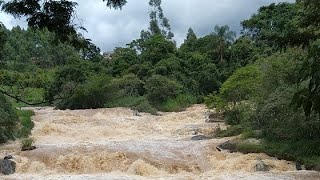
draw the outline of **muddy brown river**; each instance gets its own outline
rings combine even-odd
[[[0,157],[10,154],[14,156],[14,160],[17,164],[17,171],[14,175],[6,176],[0,176],[0,179],[97,179],[177,179],[181,180],[188,179],[263,179],[289,179],[320,179],[320,173],[309,171],[295,171],[295,163],[270,157],[264,154],[248,154],[220,152],[216,149],[217,145],[228,140],[228,138],[214,139],[198,141],[190,140],[196,134],[205,135],[213,133],[218,127],[225,128],[224,123],[205,123],[205,114],[207,110],[204,105],[196,105],[184,111],[177,113],[162,113],[161,117],[143,113],[136,117],[131,109],[119,108],[88,110],[62,111],[49,108],[33,108],[36,114],[33,118],[35,125],[32,134],[37,149],[21,153],[19,141],[10,142],[0,147]],[[258,158],[264,161],[271,168],[269,172],[255,172],[254,168]]]

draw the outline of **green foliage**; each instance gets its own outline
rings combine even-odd
[[[231,61],[235,67],[235,68],[239,67],[243,67],[250,63],[252,63],[256,60],[255,56],[258,54],[257,49],[255,44],[250,38],[246,36],[242,36],[236,40],[234,44],[233,43],[230,50],[231,56]]]
[[[69,45],[65,43],[54,43],[55,38],[55,34],[51,33],[45,29],[41,31],[33,29],[23,30],[18,26],[7,32],[7,36],[6,41],[3,45],[3,62],[6,69],[18,71],[30,71],[36,68],[50,68],[55,67],[59,65],[64,65],[68,60],[73,58],[80,57],[79,53],[74,48]]]
[[[34,140],[31,138],[25,138],[21,140],[21,146],[22,150],[24,148],[30,148],[32,145]]]
[[[237,144],[236,148],[238,152],[239,151],[246,154],[249,153],[260,153],[264,152],[265,148],[264,150],[265,147],[263,145],[257,144],[243,143],[239,143],[241,144]]]
[[[230,31],[229,26],[225,25],[220,27],[221,26],[216,25],[214,29],[214,30],[213,34],[219,38],[218,50],[220,55],[220,62],[222,62],[224,58],[224,54],[226,50],[227,46],[228,48],[228,43],[233,42],[236,36],[236,33],[232,31]]]
[[[259,105],[257,111],[257,116],[254,122],[256,125],[262,127],[263,133],[266,138],[274,140],[283,140],[316,139],[320,138],[319,128],[320,130],[320,122],[318,114],[312,114],[312,116],[305,118],[302,108],[296,109],[290,105],[292,96],[296,90],[295,88],[289,88],[283,87],[277,89],[274,93],[270,94],[269,98]]]
[[[140,96],[138,95],[143,94],[144,89],[143,88],[143,81],[140,80],[136,75],[132,74],[129,74],[125,75],[120,78],[114,79],[112,80],[112,84],[113,84],[119,88],[122,92],[122,95],[125,96]]]
[[[1,123],[0,130],[0,143],[3,143],[7,141],[8,140],[14,139],[14,133],[17,128],[17,127],[19,120],[19,119],[16,112],[9,101],[4,95],[0,93],[0,125]]]
[[[144,42],[143,46],[145,49],[141,54],[141,56],[144,60],[149,61],[153,64],[155,64],[161,60],[164,59],[169,58],[171,54],[175,53],[176,49],[175,44],[172,42],[166,39],[161,35],[155,35],[148,39]]]
[[[280,49],[285,48],[289,46],[298,46],[302,45],[306,46],[310,43],[310,39],[314,39],[314,35],[310,33],[299,28],[299,22],[300,18],[301,18],[299,14],[300,8],[299,4],[295,3],[281,3],[277,4],[273,3],[272,5],[266,6],[260,8],[257,14],[254,15],[248,20],[243,21],[242,24],[245,34],[249,35],[259,42],[263,43],[267,43],[270,47],[274,46]]]
[[[113,53],[112,55],[112,59],[109,61],[107,61],[108,68],[108,72],[114,76],[116,77],[117,76],[124,75],[122,74],[127,73],[127,69],[139,62],[139,58],[136,51],[134,49],[126,48],[116,48]]]
[[[90,65],[80,60],[76,60],[74,61],[69,64],[59,68],[55,73],[53,77],[53,79],[51,83],[47,88],[46,95],[46,99],[51,103],[55,101],[55,100],[66,99],[70,97],[74,94],[76,88],[79,84],[84,83],[87,79],[90,73]]]
[[[307,81],[297,85],[299,78],[299,71],[305,58],[305,52],[300,49],[289,49],[283,53],[276,53],[269,57],[258,59],[254,65],[249,65],[236,71],[222,86],[219,94],[212,94],[205,99],[209,107],[221,108],[225,113],[225,119],[227,123],[235,125],[234,128],[243,127],[237,132],[242,134],[242,138],[256,137],[265,139],[261,145],[245,144],[238,144],[237,149],[242,152],[247,153],[265,152],[280,158],[284,158],[290,160],[300,160],[306,163],[310,161],[310,157],[315,157],[319,156],[317,143],[320,137],[320,122],[318,113],[312,112],[306,117],[302,108],[297,108],[292,105],[292,98],[297,91],[306,88]],[[235,95],[239,91],[230,91],[235,89],[247,92],[242,95],[234,96],[225,96],[228,95]],[[240,76],[247,73],[257,77],[258,82],[247,76]],[[231,130],[222,131],[222,135],[226,136]],[[314,163],[309,166],[314,166],[318,164]],[[257,73],[249,73],[251,72],[259,72]],[[254,132],[260,132],[259,134]]]
[[[299,160],[303,162],[304,161],[309,160],[313,158],[318,157],[320,156],[319,151],[320,150],[318,144],[319,144],[319,140],[316,141],[312,140],[302,140],[300,141],[289,141],[269,142],[265,142],[265,149],[268,153],[276,155],[278,157],[291,160]],[[316,165],[319,165],[319,161],[318,164]]]
[[[193,103],[205,101],[208,106],[224,113],[226,123],[234,125],[223,131],[217,136],[231,136],[243,133],[242,138],[257,137],[265,139],[261,145],[241,144],[236,148],[244,152],[264,152],[289,159],[302,161],[312,166],[319,165],[320,113],[320,78],[319,74],[320,30],[319,17],[320,3],[316,0],[299,0],[295,3],[280,3],[262,7],[249,19],[242,22],[243,29],[242,36],[235,40],[236,34],[230,30],[228,26],[216,26],[211,34],[198,38],[193,30],[189,29],[186,39],[180,48],[176,47],[168,20],[164,15],[160,0],[150,0],[150,25],[148,30],[141,31],[140,38],[131,42],[126,48],[116,48],[111,59],[103,60],[97,47],[76,31],[76,27],[71,20],[77,3],[69,1],[19,1],[4,2],[3,10],[14,15],[27,17],[28,25],[34,29],[23,30],[19,27],[8,30],[1,25],[0,30],[0,93],[0,98],[5,94],[18,100],[37,101],[43,96],[24,91],[46,93],[46,100],[59,108],[66,109],[113,107],[122,106],[155,114],[158,109],[164,111],[179,111]],[[0,133],[1,143],[13,137],[13,130],[17,123],[17,117],[6,99],[0,99],[5,104],[0,104],[0,117],[4,124]],[[21,120],[25,130],[21,133],[27,135],[33,126],[30,119],[22,117]],[[106,0],[108,7],[121,7],[127,2],[124,0]]]
[[[181,45],[180,50],[184,52],[191,52],[195,51],[195,44],[197,40],[197,37],[192,28],[189,28],[188,31],[186,39],[185,39],[183,44]]]
[[[7,31],[3,24],[0,21],[0,65],[2,66],[3,63],[2,62],[4,53],[3,51],[4,45],[7,39]],[[0,4],[1,6],[1,2],[0,0]]]
[[[5,12],[11,14],[16,18],[25,17],[29,27],[31,28],[43,30],[43,29],[47,29],[52,32],[56,35],[54,41],[56,43],[61,42],[70,44],[78,50],[82,50],[84,52],[90,51],[91,54],[100,54],[96,52],[97,48],[91,43],[89,39],[85,39],[81,34],[77,32],[78,29],[85,30],[85,28],[77,25],[73,23],[73,18],[75,18],[75,9],[78,4],[75,2],[66,0],[60,1],[50,0],[44,1],[34,0],[30,1],[20,0],[12,0],[4,3],[1,9]],[[108,0],[107,5],[111,7],[120,7],[125,4],[126,0]],[[87,53],[83,55],[85,57]]]
[[[238,119],[234,122],[230,121],[232,124],[239,123],[239,116],[240,116],[238,107],[236,107],[237,103],[241,103],[242,101],[249,100],[254,97],[258,96],[259,89],[262,82],[262,76],[261,72],[256,65],[251,65],[246,67],[238,69],[235,73],[231,75],[229,79],[225,82],[223,84],[220,89],[220,93],[218,95],[212,94],[206,98],[206,103],[210,108],[215,107],[223,110],[227,110],[226,113],[232,117]]]
[[[171,39],[175,36],[174,35],[171,31],[171,27],[170,26],[169,21],[164,15],[161,5],[161,0],[150,0],[149,2],[150,8],[151,6],[151,11],[149,15],[150,17],[150,24],[149,29],[151,36],[156,35],[161,35],[167,39]]]
[[[145,96],[126,96],[118,95],[118,97],[113,99],[105,104],[105,107],[111,108],[114,107],[126,107],[131,108],[140,112],[146,112],[152,114],[157,114],[157,109],[152,106],[149,102]]]
[[[255,131],[249,127],[248,127],[244,129],[241,134],[241,139],[256,138],[260,138],[261,136],[261,132],[259,130],[255,130]]]
[[[241,124],[246,125],[251,117],[255,112],[255,108],[253,104],[249,101],[245,102],[243,102],[231,107],[229,105],[228,109],[226,106],[224,109],[224,114],[225,122],[230,125],[234,125]]]
[[[145,87],[147,93],[147,97],[150,102],[154,104],[160,104],[171,98],[175,98],[176,97],[181,93],[182,87],[179,83],[164,76],[158,75],[153,75],[153,76],[149,78],[146,82]]]
[[[225,130],[221,130],[217,131],[215,136],[218,137],[229,137],[236,136],[241,134],[243,130],[243,127],[240,125],[236,125],[234,126],[230,126]]]
[[[55,104],[58,109],[81,109],[98,108],[102,108],[107,101],[112,99],[117,89],[112,85],[110,85],[110,79],[108,76],[104,76],[100,75],[101,76],[92,76],[88,78],[85,82],[75,87],[75,88],[71,97],[58,100],[55,101]]]
[[[160,107],[158,107],[160,111],[170,112],[175,111],[173,112],[181,111],[193,104],[195,104],[197,101],[196,97],[195,97],[191,95],[187,95],[181,94],[176,97],[177,98],[171,99],[169,99],[164,102]]]
[[[147,101],[146,97],[142,96],[125,96],[121,94],[119,95],[117,95],[117,97],[111,100],[106,102],[105,107],[109,108],[120,107],[124,107],[133,108],[139,105],[141,102],[146,101]]]
[[[312,43],[309,53],[307,61],[304,62],[304,64],[301,69],[300,73],[300,83],[304,83],[305,82],[309,84],[308,87],[305,87],[295,94],[294,100],[296,105],[303,107],[306,116],[310,116],[313,112],[320,114],[320,81],[319,83],[320,78],[319,76],[320,72],[319,67],[320,69],[319,61],[320,63],[320,39]]]
[[[259,85],[261,84],[262,76],[261,72],[256,66],[252,65],[249,66],[245,67],[238,70],[222,85],[220,90],[220,94],[225,101],[230,102],[234,104],[241,101],[250,99],[250,97],[256,97],[259,90]]]
[[[18,138],[25,137],[25,138],[28,137],[31,133],[32,128],[33,130],[34,124],[31,119],[31,117],[35,115],[33,111],[29,110],[18,110],[17,113],[19,117],[20,121],[20,123],[21,127],[17,133]]]
[[[155,115],[157,115],[157,112],[158,110],[152,106],[149,102],[150,101],[145,100],[143,101],[142,101],[136,106],[133,108],[140,112],[145,112]]]

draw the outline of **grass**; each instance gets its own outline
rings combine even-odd
[[[236,145],[237,151],[247,154],[248,153],[260,153],[264,152],[264,146],[261,144],[256,144],[244,143],[240,143]]]
[[[152,106],[146,98],[147,97],[141,96],[122,96],[106,103],[105,106],[105,107],[109,108],[118,107],[126,107],[131,108],[140,112],[144,112],[156,115],[158,110]]]
[[[140,112],[145,112],[155,115],[157,115],[158,110],[156,108],[152,107],[152,105],[148,102],[150,101],[145,100],[147,101],[143,101],[141,102],[136,106],[132,108]]]
[[[218,130],[216,134],[216,137],[230,137],[240,135],[242,133],[243,129],[241,125],[233,125],[235,126],[230,126],[225,130]]]
[[[195,104],[197,101],[196,97],[189,95],[179,95],[178,97],[174,99],[170,99],[161,104],[156,105],[152,105],[145,96],[123,96],[113,99],[115,100],[110,101],[105,104],[105,107],[109,108],[118,107],[126,107],[131,108],[140,112],[145,112],[156,115],[158,110],[166,112],[176,112],[181,111],[193,104]]]
[[[315,170],[320,171],[320,140],[313,141],[309,140],[291,141],[283,141],[279,142],[263,140],[260,144],[254,144],[239,142],[237,142],[236,146],[236,150],[245,154],[250,153],[265,153],[271,156],[276,157],[279,159],[284,159],[290,161],[297,161],[305,165],[308,170]]]
[[[241,134],[241,138],[244,139],[253,138],[257,138],[261,135],[257,132],[256,132],[251,129],[244,129]]]
[[[30,148],[31,147],[33,143],[33,139],[31,138],[25,138],[21,140],[21,144],[22,148],[21,146],[22,150],[24,148]]]
[[[178,95],[175,99],[170,99],[159,105],[157,107],[160,111],[169,112],[176,112],[181,111],[188,107],[189,107],[193,104],[197,103],[197,98],[191,95],[184,94],[180,94],[182,95]]]
[[[243,129],[241,125],[230,126],[227,130],[221,130],[217,132],[216,137],[227,137],[239,135],[241,134],[241,139],[234,142],[236,145],[236,151],[238,151],[246,154],[249,153],[265,153],[271,156],[276,157],[279,159],[284,159],[290,161],[297,161],[305,165],[307,169],[320,171],[320,140],[308,140],[308,139],[280,141],[264,139],[262,139],[260,144],[253,144],[244,142],[244,139],[262,137],[257,132],[247,129]]]
[[[17,113],[19,117],[20,121],[21,127],[17,133],[17,136],[20,138],[24,138],[28,137],[31,133],[32,128],[34,127],[34,123],[32,122],[31,118],[34,114],[34,112],[30,110],[18,110]]]
[[[298,161],[306,165],[307,169],[311,169],[320,171],[320,140],[300,140],[298,141],[284,141],[278,142],[266,141],[264,144],[265,148],[264,146],[263,152],[276,157],[280,159],[284,159],[294,161]]]

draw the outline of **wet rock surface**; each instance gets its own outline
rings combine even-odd
[[[231,153],[236,152],[237,152],[236,145],[234,142],[230,141],[225,141],[227,142],[222,143],[217,146],[217,149],[220,151],[225,150]]]
[[[28,147],[23,147],[22,146],[21,151],[30,151],[36,149],[36,147],[35,146],[32,146]]]
[[[13,157],[10,155],[6,155],[8,156],[5,156],[3,160],[0,161],[0,164],[1,172],[3,175],[7,175],[14,174],[16,170],[16,164],[13,160],[12,162]]]
[[[266,172],[264,171],[269,171],[269,166],[264,163],[261,159],[258,159],[256,164],[255,167],[255,171],[261,171]]]

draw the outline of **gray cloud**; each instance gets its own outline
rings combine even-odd
[[[275,3],[287,1],[294,2],[294,0],[162,0],[165,15],[170,21],[177,43],[181,44],[185,38],[188,28],[192,27],[197,35],[201,37],[213,31],[215,25],[229,25],[233,31],[239,32],[241,28],[239,23],[243,20],[248,19],[251,15],[257,11],[259,7],[275,2]],[[82,32],[86,37],[91,39],[104,51],[112,50],[114,47],[123,46],[130,42],[134,39],[138,38],[142,29],[147,29],[149,21],[148,10],[148,0],[129,0],[128,4],[120,11],[107,8],[105,4],[100,0],[91,1],[83,0],[77,0],[78,4],[77,10],[78,22],[88,30],[88,32]],[[9,29],[16,25],[21,25],[26,28],[26,23],[21,20],[16,20],[11,16],[0,12],[0,19]]]

